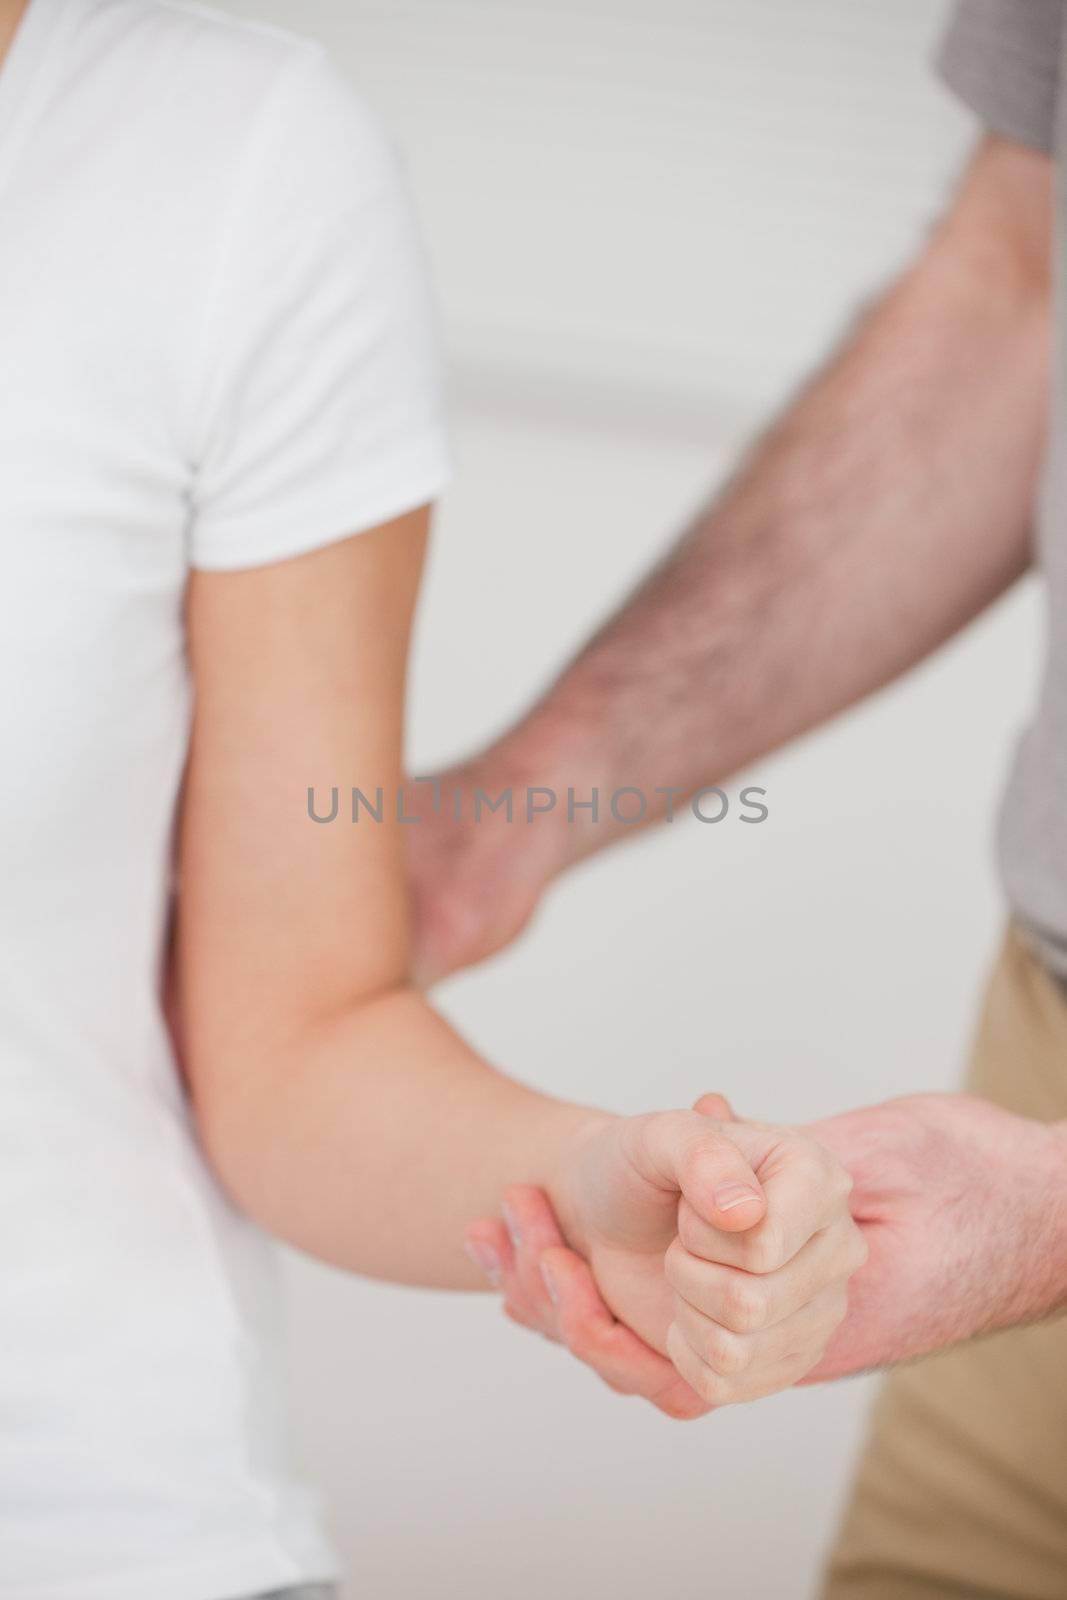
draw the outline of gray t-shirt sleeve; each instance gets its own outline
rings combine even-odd
[[[1061,47],[1067,3],[1063,0],[958,0],[935,58],[942,80],[994,131],[1049,153],[1053,150],[1060,75]]]

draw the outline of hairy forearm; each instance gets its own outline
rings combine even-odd
[[[997,253],[996,217],[945,227],[919,264],[865,317],[834,360],[772,427],[737,476],[616,616],[596,635],[533,711],[478,764],[477,779],[501,786],[504,779],[606,792],[633,785],[652,798],[657,787],[687,792],[716,783],[886,683],[945,640],[1003,591],[1028,563],[1031,508],[1043,438],[1049,325],[1046,285]],[[624,831],[602,812],[598,823],[560,829],[564,864]]]
[[[1067,1310],[1067,1122],[1049,1124],[988,1110],[998,1117],[996,1144],[983,1151],[979,1162],[970,1151],[972,1170],[968,1179],[946,1187],[944,1199],[950,1211],[954,1204],[966,1222],[945,1238],[939,1257],[929,1263],[938,1283],[924,1314],[929,1324],[923,1348],[937,1349],[983,1333],[1043,1320]],[[904,1330],[892,1359],[906,1359],[917,1353],[913,1330]],[[924,1175],[931,1191],[939,1181],[933,1173]]]
[[[1032,1268],[1019,1287],[1015,1303],[1007,1306],[1002,1322],[1006,1325],[1040,1319],[1067,1311],[1067,1121],[1059,1121],[1048,1128],[1049,1148],[1049,1204],[1036,1216],[1031,1252]]]
[[[1004,1296],[991,1306],[990,1327],[1003,1327],[1036,1321],[1067,1311],[1067,1122],[1062,1121],[1050,1126],[1039,1124],[1048,1161],[1045,1204],[1036,1206],[1029,1228],[1021,1227],[1020,1271],[1006,1283]],[[996,1222],[991,1217],[989,1226],[996,1245]]]
[[[503,1189],[511,1183],[530,1183],[546,1189],[565,1218],[569,1207],[563,1175],[581,1143],[607,1120],[606,1115],[536,1093],[497,1072],[481,1059],[416,992],[396,989],[301,1031],[253,1070],[235,1062],[210,1078],[211,1090],[196,1103],[205,1149],[223,1183],[243,1209],[270,1232],[335,1265],[370,1276],[428,1286],[485,1288],[485,1280],[462,1254],[463,1229],[475,1216],[498,1213]]]
[[[907,1097],[817,1122],[804,1130],[837,1155],[854,1179],[850,1205],[869,1245],[869,1260],[850,1286],[848,1317],[811,1379],[816,1381],[914,1358],[988,1332],[1041,1320],[1067,1309],[1067,1122],[1048,1124],[1010,1113],[989,1101],[967,1095],[932,1095]]]

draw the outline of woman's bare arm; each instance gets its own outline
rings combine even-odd
[[[408,984],[407,906],[397,816],[350,823],[347,796],[352,784],[392,797],[399,786],[407,645],[429,519],[423,512],[293,560],[238,573],[193,573],[188,596],[188,634],[195,685],[195,717],[181,822],[177,969],[185,1062],[207,1153],[240,1203],[271,1230],[334,1262],[372,1274],[432,1283],[476,1281],[461,1249],[464,1223],[481,1208],[496,1209],[506,1180],[551,1186],[564,1154],[591,1124],[590,1113],[534,1093],[492,1070]],[[308,818],[307,788],[322,796],[337,784],[343,796],[337,822],[320,826]]]
[[[185,1060],[195,1114],[208,1158],[238,1204],[272,1232],[331,1262],[367,1274],[426,1285],[485,1286],[462,1250],[466,1223],[499,1207],[508,1184],[544,1189],[571,1244],[585,1256],[618,1323],[606,1317],[592,1363],[610,1376],[629,1347],[628,1381],[673,1414],[690,1414],[704,1405],[664,1358],[676,1303],[663,1269],[682,1199],[717,1231],[739,1276],[775,1274],[818,1236],[833,1245],[819,1251],[814,1312],[745,1359],[745,1381],[781,1386],[812,1366],[842,1315],[845,1283],[859,1261],[843,1170],[814,1145],[787,1132],[716,1123],[691,1111],[622,1119],[552,1099],[503,1077],[463,1042],[408,981],[409,941],[401,824],[395,812],[352,823],[346,806],[330,824],[310,820],[306,790],[395,794],[400,786],[407,646],[428,521],[425,511],[296,559],[244,572],[193,574],[188,596],[188,635],[195,689],[194,723],[181,822],[176,974]]]

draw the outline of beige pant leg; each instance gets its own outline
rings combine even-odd
[[[979,1339],[895,1370],[883,1384],[821,1600],[933,1600],[937,1597],[995,1597],[999,1600],[1067,1600],[1067,1317]],[[990,980],[967,1089],[1024,1115],[1047,1121],[1067,1118],[1067,998],[1013,931]]]

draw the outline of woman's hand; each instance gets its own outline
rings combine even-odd
[[[592,1133],[565,1182],[557,1187],[557,1213],[541,1191],[522,1186],[508,1192],[505,1223],[484,1219],[467,1230],[469,1251],[501,1286],[509,1316],[562,1342],[618,1391],[643,1395],[671,1416],[686,1417],[790,1387],[816,1366],[846,1311],[848,1278],[865,1261],[865,1247],[849,1212],[850,1180],[841,1164],[817,1143],[791,1130],[735,1122],[721,1097],[707,1096],[694,1113],[672,1113],[609,1122]]]

